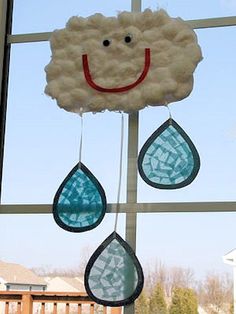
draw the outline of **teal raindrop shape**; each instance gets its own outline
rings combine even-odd
[[[114,231],[96,250],[91,257],[86,267],[84,280],[85,284],[85,288],[88,294],[96,303],[111,307],[122,306],[132,303],[138,297],[142,290],[144,282],[144,278],[142,268],[132,248]]]
[[[138,161],[138,166],[139,172],[143,180],[148,184],[153,187],[161,189],[177,189],[189,185],[196,177],[200,168],[200,157],[194,145],[189,137],[181,127],[172,119],[169,119],[164,123],[151,135],[143,146],[139,154]]]
[[[56,222],[60,227],[68,231],[75,232],[83,232],[95,228],[102,220],[105,214],[107,205],[105,193],[100,183],[83,163],[79,162],[69,173],[60,186],[55,195],[53,203],[53,215]]]

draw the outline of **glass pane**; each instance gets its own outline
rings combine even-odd
[[[2,198],[3,203],[52,203],[53,198],[59,186],[70,171],[79,162],[80,119],[78,115],[59,109],[55,101],[45,95],[44,90],[46,84],[44,68],[50,59],[49,43],[37,43],[35,44],[27,44],[13,45],[12,49],[7,120],[6,141],[4,163],[3,191]],[[109,113],[91,114],[84,114],[84,127],[82,161],[101,183],[106,194],[108,203],[116,201],[117,197],[119,167],[121,115],[117,113]],[[122,191],[125,191],[125,180],[122,184]],[[126,147],[127,134],[125,132],[125,140],[124,147]],[[123,201],[126,196],[122,196]]]
[[[138,214],[137,243],[137,255],[147,275],[147,270],[155,269],[155,266],[165,265],[167,268],[178,267],[192,270],[194,275],[192,279],[192,283],[199,279],[203,279],[209,273],[223,274],[225,271],[231,274],[232,268],[223,263],[222,257],[230,251],[235,248],[235,240],[236,234],[235,225],[236,213],[230,213],[166,213],[164,214]]]
[[[50,6],[49,1],[45,0],[38,1],[24,0],[26,1],[14,0],[13,34],[22,33],[45,32],[49,32],[55,29],[64,28],[67,21],[71,16],[75,16],[77,15],[85,17],[92,15],[98,12],[106,16],[112,16],[116,15],[118,11],[130,11],[131,2],[126,0],[120,0],[108,1],[104,0],[98,1],[94,0],[78,1],[74,0],[66,1],[50,0]]]
[[[236,27],[228,27],[230,28],[205,29],[197,31],[198,36],[204,59],[198,66],[194,75],[195,82],[192,93],[184,100],[169,105],[173,118],[184,130],[188,135],[196,147],[199,153],[201,161],[200,171],[194,181],[189,185],[183,188],[176,190],[160,190],[152,188],[139,178],[139,202],[171,202],[194,201],[229,201],[235,200],[235,177],[236,171],[234,164],[236,149],[236,137],[235,133],[236,117],[235,95],[234,97],[235,86],[234,71],[236,67],[235,51],[236,45],[231,39],[235,37],[236,31]],[[140,112],[140,149],[149,136],[165,121],[168,119],[169,115],[166,108],[161,107],[157,108],[149,108]]]
[[[234,0],[219,0],[221,1],[210,0],[206,1],[202,0],[201,1],[177,0],[173,1],[161,0],[157,2],[156,0],[142,0],[142,9],[149,8],[153,10],[162,9],[166,10],[169,15],[173,17],[180,17],[185,20],[192,19],[203,19],[208,18],[230,16],[234,16],[236,11],[236,4]]]
[[[115,218],[113,214],[107,214],[102,222],[97,228],[85,233],[78,234],[65,231],[57,226],[53,219],[52,215],[43,214],[39,215],[2,215],[0,221],[0,237],[6,241],[1,241],[1,258],[4,262],[15,263],[30,267],[38,268],[39,271],[54,271],[65,270],[69,271],[74,269],[75,273],[80,271],[82,276],[87,262],[90,257],[97,248],[114,230],[114,226]],[[124,238],[125,215],[121,214],[119,218],[118,233]]]

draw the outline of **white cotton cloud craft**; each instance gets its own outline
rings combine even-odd
[[[52,55],[50,63],[45,67],[47,83],[45,93],[57,101],[58,106],[68,111],[79,113],[87,112],[116,111],[133,112],[148,106],[158,106],[181,100],[189,95],[193,87],[193,73],[198,63],[202,58],[201,50],[198,44],[196,35],[189,25],[180,18],[172,18],[163,10],[153,12],[148,9],[140,13],[122,12],[116,17],[105,17],[98,13],[87,18],[74,16],[70,18],[64,29],[56,30],[52,33],[50,40]]]

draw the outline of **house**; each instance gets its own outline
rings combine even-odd
[[[85,292],[84,281],[79,277],[67,277],[63,276],[51,277],[47,277],[43,278],[38,276],[32,271],[28,269],[21,265],[12,263],[7,263],[0,260],[0,290],[42,291],[65,292]],[[107,311],[108,314],[121,314],[121,308],[108,308]],[[62,303],[57,305],[57,313],[65,313],[65,305],[66,304]],[[70,309],[70,313],[78,313],[78,308],[77,304],[71,304]],[[90,309],[89,304],[82,304],[83,313],[90,313]],[[53,303],[48,303],[45,307],[45,311],[52,312],[53,310]],[[16,308],[17,304],[12,302],[10,310],[12,313],[16,313],[17,309]],[[41,311],[40,304],[37,304],[34,308],[34,313],[38,313]],[[5,313],[5,304],[1,303],[0,306],[0,313]],[[95,309],[98,311],[103,311],[103,307],[96,304]]]
[[[83,278],[77,277],[72,277],[58,276],[56,277],[45,277],[44,279],[47,283],[47,291],[60,292],[85,292],[85,290]],[[107,308],[107,313],[110,314],[121,314],[121,308]],[[82,306],[83,311],[82,312],[86,314],[91,313],[89,305],[83,304],[83,308]],[[58,309],[58,313],[65,313],[64,305],[62,304],[58,304],[57,311]],[[70,313],[78,313],[78,309],[77,309],[76,305],[71,305],[70,309]],[[103,307],[96,304],[95,309],[96,313],[102,313],[103,311]],[[48,304],[47,306],[47,310],[52,312],[53,308],[52,309],[52,304]]]
[[[58,276],[56,277],[45,277],[44,279],[47,284],[47,291],[51,291],[60,292],[60,291],[67,292],[85,292],[84,284],[83,279],[82,279],[78,277],[72,277]]]
[[[30,290],[39,291],[45,291],[47,287],[47,283],[42,278],[38,276],[32,271],[28,269],[21,265],[12,263],[8,263],[1,261],[0,262],[0,290],[27,290],[32,291]]]
[[[17,291],[15,290],[32,291],[45,291],[47,287],[47,283],[40,277],[30,270],[21,265],[12,263],[7,263],[0,260],[0,290],[12,290]],[[16,313],[16,304],[11,304],[10,312]],[[2,302],[0,305],[0,313],[5,313],[5,306]],[[35,314],[38,310],[37,307]]]
[[[78,277],[73,277],[57,276],[55,277],[45,277],[44,279],[47,283],[47,291],[58,292],[85,292],[84,284],[82,279]],[[57,309],[58,313],[65,313],[65,311],[64,304],[58,304]],[[83,313],[87,313],[86,314],[90,313],[90,310],[89,305],[83,304]],[[71,305],[70,308],[70,312],[73,313],[78,313],[77,305]],[[47,311],[52,312],[53,310],[52,304],[48,304],[47,307]]]

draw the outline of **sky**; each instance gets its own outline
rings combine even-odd
[[[78,161],[79,153],[80,120],[78,116],[58,108],[55,102],[44,94],[45,80],[44,68],[50,60],[49,42],[16,44],[12,47],[11,59],[4,170],[2,204],[51,204],[55,193],[62,180]],[[213,201],[235,201],[235,156],[236,148],[235,61],[235,26],[234,27],[196,30],[204,59],[198,66],[194,74],[194,87],[192,93],[184,100],[170,105],[172,116],[188,134],[199,151],[201,162],[200,172],[192,184],[179,190],[166,191],[153,189],[139,178],[138,183],[138,202],[190,202]],[[210,271],[223,272],[231,272],[230,267],[222,263],[222,256],[236,247],[236,213],[165,213],[163,214],[138,214],[137,237],[137,254],[143,266],[160,261],[169,266],[192,268],[198,278]],[[48,265],[57,268],[76,266],[80,261],[84,248],[93,251],[114,229],[114,215],[108,213],[100,225],[92,231],[80,234],[70,233],[58,228],[51,215],[41,215],[0,215],[0,238],[5,240],[0,243],[0,259],[33,267]],[[106,192],[108,203],[116,203],[117,193],[120,143],[120,114],[107,112],[100,114],[86,114],[84,118],[84,142],[82,160],[100,181]],[[65,1],[23,1],[15,0],[13,33],[47,32],[64,26],[69,17],[75,15],[87,16],[99,12],[109,16],[123,10],[130,10],[130,1],[67,1],[65,6]],[[184,19],[196,19],[236,15],[236,1],[229,0],[209,1],[153,1],[143,0],[142,8],[165,8],[171,16],[180,16]],[[150,135],[168,118],[167,109],[158,107],[140,111],[139,150]],[[123,237],[125,228],[125,215],[120,215],[118,230]],[[124,171],[121,201],[126,202],[126,180]],[[125,144],[124,157],[127,152],[127,114],[125,120]],[[124,158],[124,169],[126,165],[126,158]]]

